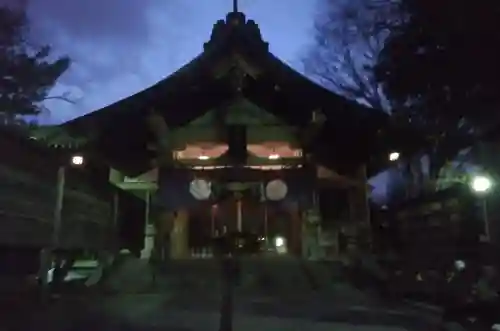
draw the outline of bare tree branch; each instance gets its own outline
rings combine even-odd
[[[419,127],[426,132],[441,134],[439,130],[443,128],[443,123],[436,123],[426,120],[422,123],[421,109],[410,107],[394,109],[383,93],[381,84],[376,79],[374,69],[379,56],[390,33],[407,19],[399,4],[399,0],[323,0],[322,15],[318,15],[315,26],[315,42],[303,61],[305,72],[314,79],[326,87],[349,98],[362,102],[374,108],[391,112],[396,122]],[[423,152],[429,155],[429,170],[431,178],[437,176],[439,170],[449,157],[448,147],[439,142],[445,139],[440,136],[435,139],[436,143],[429,145],[429,149]],[[408,162],[413,170],[410,175],[409,181],[422,182],[422,176],[421,155]]]
[[[381,92],[380,87],[374,76],[373,69],[388,33],[388,27],[394,19],[385,16],[395,12],[391,7],[395,5],[395,0],[358,0],[342,2],[331,0],[324,0],[323,15],[319,15],[315,27],[315,43],[306,56],[303,62],[306,73],[323,85],[351,99],[357,100],[377,109],[389,110],[387,101]]]
[[[71,104],[75,104],[76,102],[70,98],[64,95],[61,95],[57,96],[50,96],[45,98],[44,101],[51,100],[57,100],[66,102]]]

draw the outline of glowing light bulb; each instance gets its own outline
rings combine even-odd
[[[71,160],[71,164],[76,165],[82,165],[84,163],[84,159],[83,156],[79,155],[74,155],[76,156],[73,156]]]
[[[276,160],[280,158],[280,155],[276,154],[270,154],[268,157],[269,160]]]
[[[401,155],[397,152],[393,152],[389,154],[389,160],[393,162],[398,160],[400,156]]]

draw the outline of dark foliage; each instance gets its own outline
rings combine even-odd
[[[70,59],[66,57],[54,59],[49,46],[34,46],[27,41],[28,29],[28,21],[25,13],[12,10],[6,7],[0,7],[0,118],[4,124],[16,123],[20,116],[29,115],[36,115],[44,110],[43,101],[50,99],[58,99],[69,101],[65,96],[53,96],[49,94],[51,89],[59,78],[70,66]]]
[[[426,0],[402,0],[401,4],[407,21],[392,27],[392,32],[380,56],[375,75],[383,84],[386,95],[401,107],[411,105],[414,110],[415,120],[424,119],[426,125],[432,124],[440,130],[434,130],[436,134],[445,134],[459,127],[466,131],[483,129],[498,119],[497,111],[500,97],[498,92],[500,84],[500,2],[487,0],[469,1],[461,0],[457,1],[447,0],[436,1]]]
[[[394,113],[405,121],[409,119],[413,126],[420,127],[427,135],[430,143],[426,152],[430,157],[430,177],[434,179],[446,160],[454,157],[459,150],[473,143],[482,132],[496,126],[499,118],[496,110],[499,104],[500,68],[500,3],[493,1],[460,1],[401,0],[400,9],[403,20],[391,26],[391,33],[379,56],[378,63],[375,67],[375,76],[382,85],[384,93],[394,106]]]
[[[437,116],[416,96],[399,94],[399,89],[418,83],[419,76],[414,80],[408,77],[421,74],[407,60],[402,61],[400,53],[392,53],[391,48],[400,49],[399,43],[408,43],[406,33],[412,18],[404,0],[365,0],[341,1],[325,0],[321,2],[324,9],[316,19],[314,43],[304,60],[306,72],[326,86],[348,97],[365,103],[376,109],[383,109],[391,113],[396,126],[414,128],[424,136],[419,151],[414,158],[402,160],[406,165],[404,175],[419,188],[424,177],[421,164],[422,155],[429,155],[429,184],[437,178],[440,170],[447,161],[455,156],[457,152],[471,141],[471,127],[461,120]],[[394,71],[400,75],[393,80],[385,79],[382,73]],[[428,76],[434,72],[428,67]],[[406,49],[407,53],[412,54],[410,49]],[[439,105],[437,113],[443,108]]]

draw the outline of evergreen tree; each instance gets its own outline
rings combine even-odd
[[[29,23],[25,13],[5,7],[0,7],[0,122],[5,125],[24,123],[23,116],[36,116],[45,110],[43,102],[48,99],[57,99],[69,101],[65,96],[51,96],[50,91],[60,77],[70,67],[70,61],[68,57],[53,58],[50,46],[34,46],[28,41],[29,29]]]
[[[500,103],[500,95],[497,90],[500,85],[500,2],[481,0],[476,1],[454,0],[401,0],[401,9],[407,19],[391,27],[391,33],[380,55],[376,70],[376,76],[383,85],[385,94],[400,106],[406,106],[410,104],[415,111],[415,121],[421,118],[432,120],[441,130],[435,134],[447,134],[458,127],[467,130],[481,130],[498,120],[498,107]]]

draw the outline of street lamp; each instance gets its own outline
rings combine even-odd
[[[79,166],[83,165],[84,161],[84,157],[80,155],[73,155],[71,159],[71,164],[74,166]]]
[[[280,247],[284,246],[284,238],[282,237],[276,237],[275,240],[275,245],[276,247]]]
[[[394,162],[398,160],[400,156],[401,155],[397,152],[391,152],[389,155],[389,161]]]
[[[484,194],[489,192],[493,185],[492,180],[489,178],[485,176],[477,175],[472,178],[470,185],[474,193],[480,194]]]
[[[470,184],[472,191],[476,194],[482,197],[482,214],[484,226],[485,237],[485,241],[490,242],[490,228],[488,214],[487,205],[486,194],[489,193],[493,186],[493,181],[489,177],[482,175],[477,175],[472,177]]]

